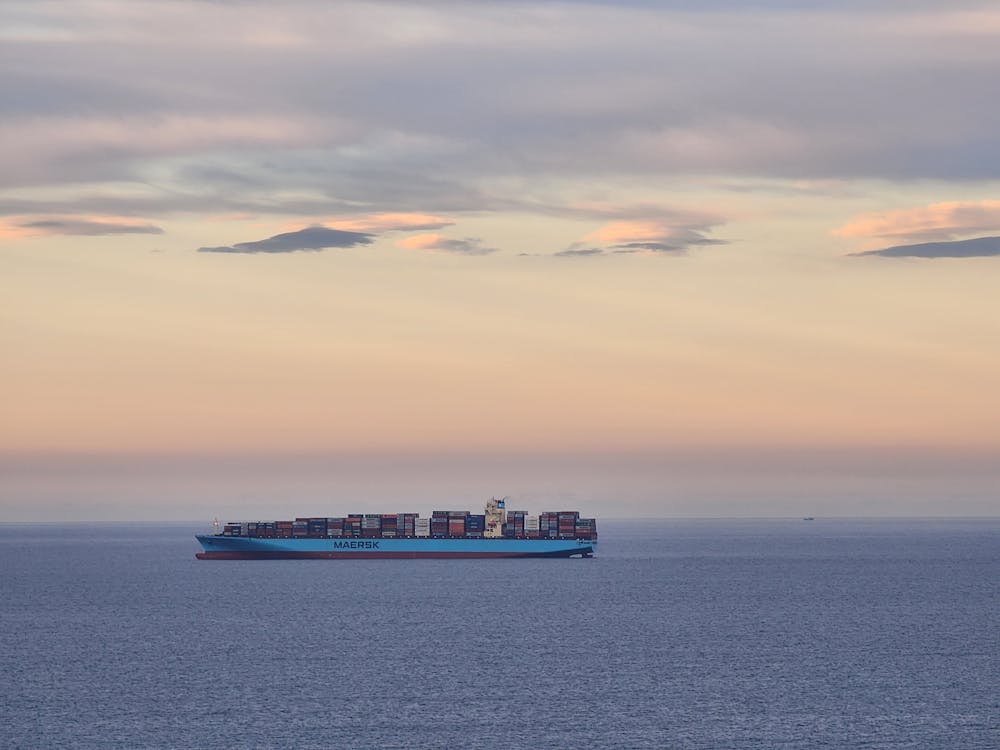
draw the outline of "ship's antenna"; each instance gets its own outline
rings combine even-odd
[[[213,531],[215,535],[219,534],[220,525],[218,517],[216,516],[213,521]]]

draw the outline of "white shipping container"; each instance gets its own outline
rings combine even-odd
[[[525,521],[525,530],[539,530],[539,516],[526,516]]]

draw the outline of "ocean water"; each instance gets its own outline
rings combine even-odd
[[[197,562],[193,528],[182,525],[0,525],[0,748],[877,748],[1000,748],[1000,520],[817,520],[601,522],[599,555],[592,560],[342,561]]]

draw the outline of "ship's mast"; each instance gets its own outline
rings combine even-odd
[[[489,538],[499,538],[503,536],[503,526],[505,519],[505,505],[506,497],[498,499],[492,496],[487,503],[485,509],[486,521],[485,526],[484,537]]]

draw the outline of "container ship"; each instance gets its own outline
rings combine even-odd
[[[429,518],[413,513],[377,514],[350,514],[344,517],[321,517],[297,518],[293,521],[266,521],[227,523],[213,534],[195,536],[204,550],[195,556],[203,560],[291,559],[355,559],[577,557],[592,557],[596,549],[597,531],[595,519],[581,518],[579,511],[555,511],[532,515],[520,510],[506,510],[506,499],[491,498],[482,514],[459,511],[434,510]]]

